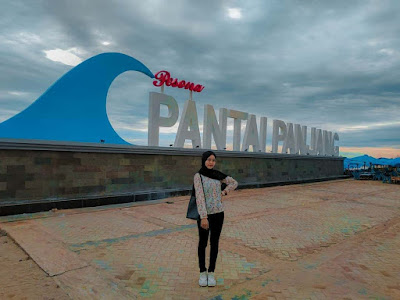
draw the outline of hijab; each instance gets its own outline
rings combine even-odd
[[[217,170],[212,169],[208,169],[205,165],[205,163],[209,156],[214,155],[214,157],[216,157],[215,153],[212,151],[207,151],[203,153],[202,158],[202,166],[198,172],[199,173],[204,176],[214,179],[218,180],[222,180],[226,178],[228,176],[227,175]],[[191,196],[195,196],[195,191],[194,184],[193,184]],[[222,191],[225,187],[226,185],[224,182],[221,186]]]
[[[212,155],[214,155],[214,157],[216,157],[215,153],[212,151],[207,151],[203,153],[202,158],[202,166],[200,170],[197,172],[204,176],[214,179],[218,180],[222,180],[226,178],[228,176],[227,175],[219,171],[214,169],[210,169],[206,167],[205,163],[208,158]]]

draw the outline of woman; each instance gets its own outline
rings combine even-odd
[[[236,180],[214,169],[216,162],[216,154],[210,150],[202,154],[202,166],[198,173],[194,175],[194,183],[196,198],[197,208],[201,219],[197,221],[199,234],[198,254],[199,260],[200,273],[199,286],[215,286],[216,284],[214,273],[218,250],[219,239],[223,224],[224,216],[224,211],[222,203],[222,196],[226,195],[237,187],[238,184]],[[209,232],[210,232],[210,259],[208,273],[205,264],[205,250],[207,245]],[[226,187],[222,192],[221,190],[221,183],[225,183]]]

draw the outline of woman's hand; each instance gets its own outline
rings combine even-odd
[[[201,219],[201,223],[200,225],[203,229],[208,230],[209,228],[209,223],[207,218],[203,218],[205,219]]]

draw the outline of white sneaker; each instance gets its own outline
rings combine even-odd
[[[214,274],[214,272],[210,272],[209,274],[208,272],[208,285],[209,287],[213,287],[216,286],[216,280]]]
[[[202,287],[206,287],[207,285],[207,272],[205,271],[200,273],[199,284]]]

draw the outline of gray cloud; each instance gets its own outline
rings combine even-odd
[[[154,72],[163,69],[170,70],[172,76],[204,84],[207,88],[200,94],[195,96],[201,122],[202,106],[207,103],[213,104],[215,108],[226,107],[273,118],[331,130],[384,122],[389,123],[384,135],[381,128],[342,132],[340,144],[344,146],[394,146],[400,144],[394,123],[399,122],[400,97],[400,40],[398,36],[400,24],[396,17],[400,5],[398,1],[210,1],[52,1],[48,0],[39,2],[21,1],[4,4],[0,16],[0,122],[31,103],[72,67],[46,59],[44,51],[55,49],[72,50],[83,59],[108,51],[122,52],[140,60]],[[156,90],[148,78],[126,73],[117,78],[110,89],[107,109],[113,124],[126,124],[134,129],[135,124],[147,119],[148,92]],[[169,88],[166,92],[176,98],[181,108],[188,97],[187,92]],[[242,19],[230,19],[227,14],[228,7],[241,8]],[[135,132],[115,127],[121,135],[134,139]],[[18,96],[9,92],[25,93]],[[137,133],[138,138],[143,138],[143,133]],[[110,42],[108,46],[102,45],[104,41]]]
[[[385,147],[399,149],[400,154],[400,146],[399,137],[400,127],[400,123],[393,125],[377,126],[370,128],[365,128],[361,130],[355,130],[347,132],[340,133],[342,143],[349,147]]]

